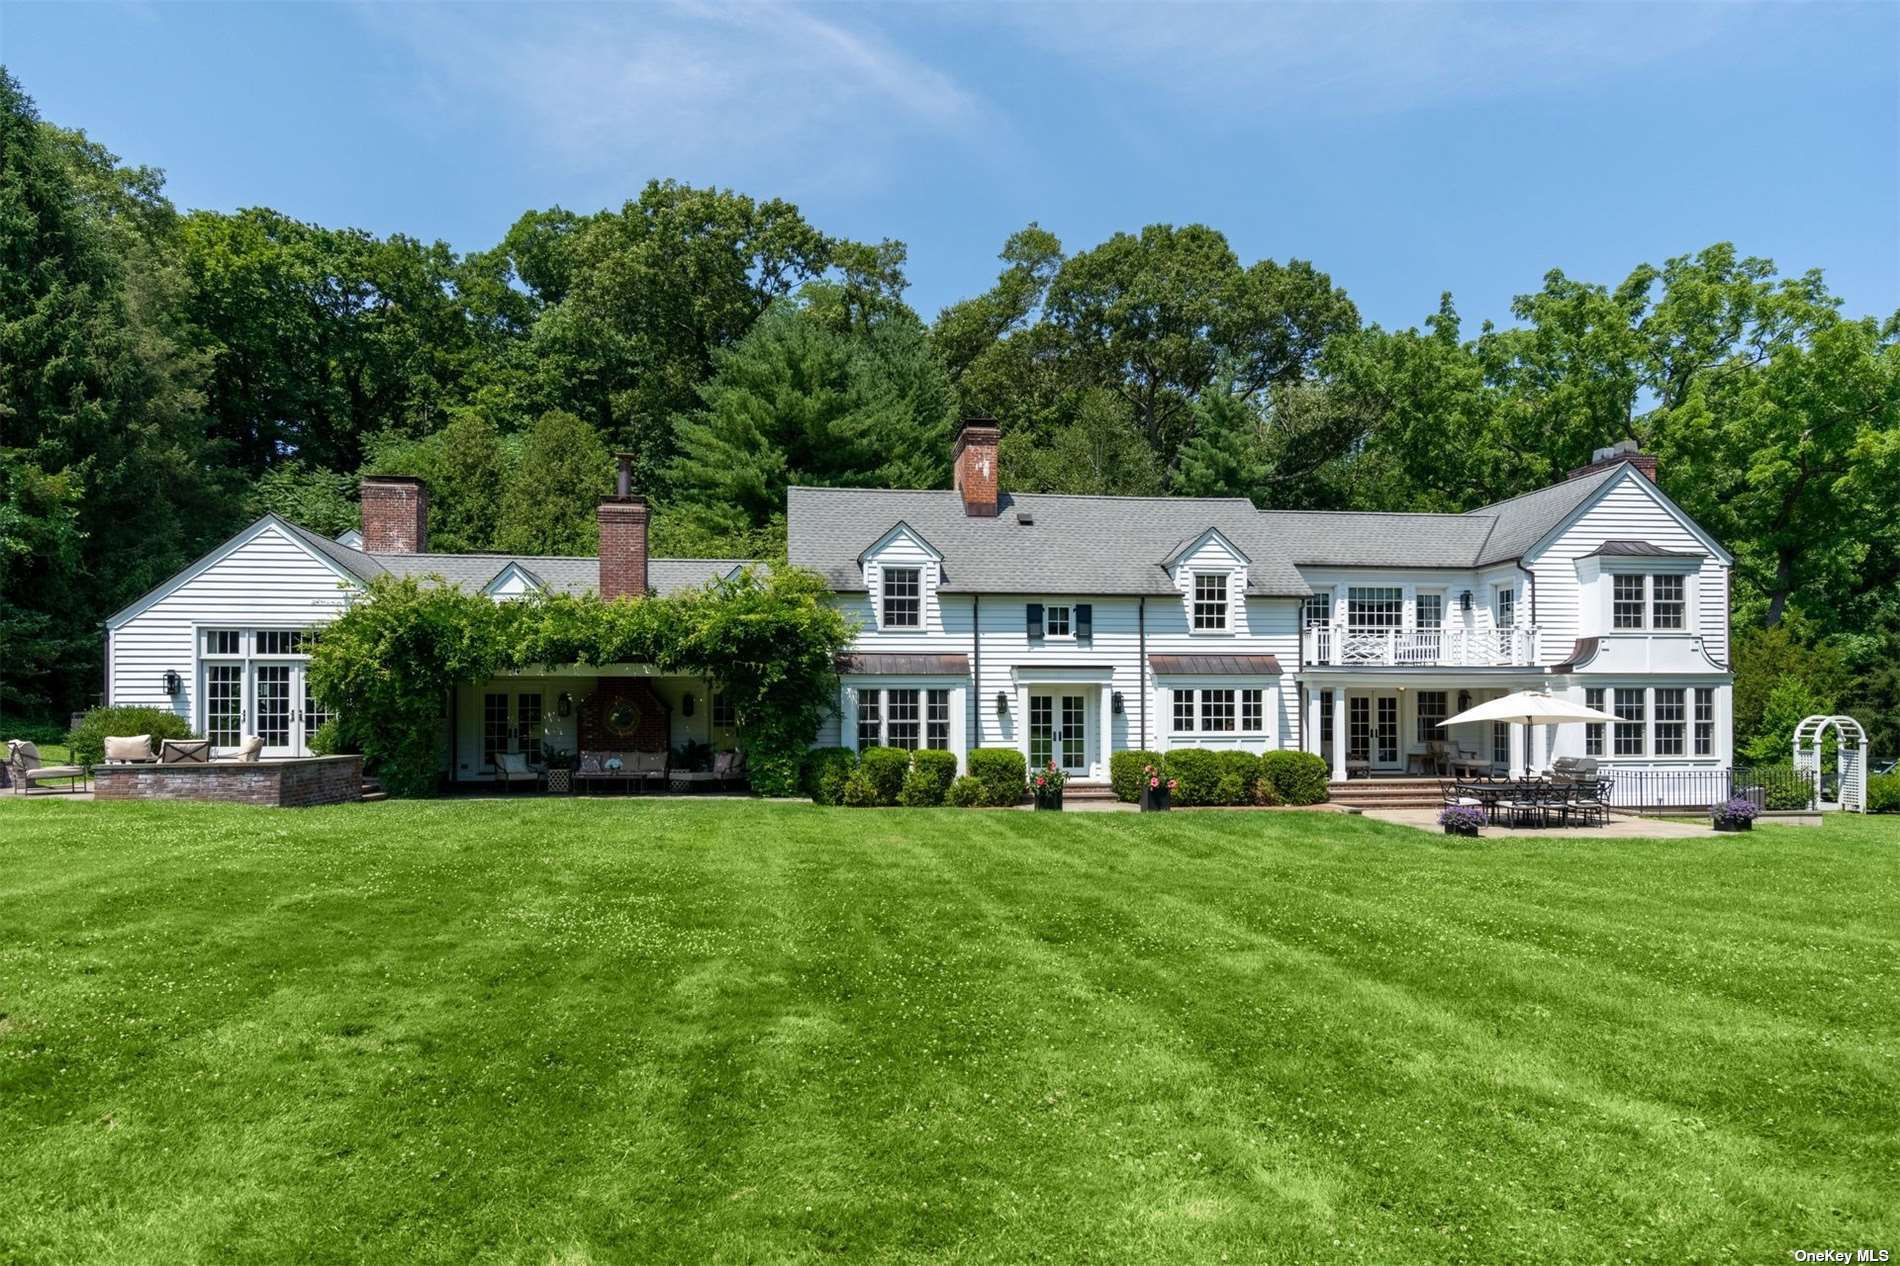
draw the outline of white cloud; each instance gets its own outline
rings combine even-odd
[[[988,118],[982,102],[949,75],[898,49],[863,21],[851,25],[795,6],[670,4],[579,6],[414,5],[366,6],[358,11],[378,35],[407,43],[425,68],[422,82],[407,90],[412,104],[436,124],[501,118],[511,140],[552,147],[563,165],[617,170],[636,162],[655,172],[706,172],[773,165],[775,158],[805,170],[860,175],[873,166],[877,150],[917,137],[974,139]]]

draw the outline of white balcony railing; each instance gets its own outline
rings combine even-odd
[[[1304,660],[1307,664],[1327,666],[1472,667],[1529,666],[1537,663],[1537,630],[1536,626],[1474,630],[1458,628],[1418,629],[1358,629],[1319,625],[1304,629]]]

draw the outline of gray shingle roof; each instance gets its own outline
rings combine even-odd
[[[517,564],[550,592],[577,595],[597,590],[599,561],[594,557],[508,555],[504,554],[364,554],[297,528],[302,538],[324,551],[365,580],[382,573],[404,576],[440,575],[446,582],[471,592],[478,592],[510,564]],[[750,564],[750,560],[724,559],[649,559],[648,585],[663,597],[696,588]]]
[[[1624,470],[1628,463],[1619,463],[1606,470],[1564,481],[1514,498],[1469,512],[1467,518],[1490,518],[1494,524],[1488,540],[1475,561],[1477,566],[1519,558],[1568,515]]]
[[[901,520],[943,555],[943,588],[950,592],[1118,594],[1172,594],[1176,591],[1161,561],[1182,542],[1215,527],[1249,557],[1248,592],[1258,595],[1302,596],[1309,592],[1284,549],[1277,546],[1258,511],[1245,499],[1103,497],[1050,494],[1003,494],[996,518],[969,518],[955,490],[885,490],[795,487],[788,492],[788,553],[791,564],[817,571],[839,592],[864,589],[858,556]],[[1018,522],[1021,509],[1032,513],[1033,526]]]
[[[279,517],[278,521],[287,530],[310,547],[360,579],[367,580],[384,573],[385,569],[367,554]]]

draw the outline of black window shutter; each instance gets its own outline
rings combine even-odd
[[[1075,604],[1073,611],[1074,629],[1075,636],[1079,640],[1087,640],[1092,638],[1092,604]]]
[[[1026,607],[1026,631],[1028,639],[1032,641],[1041,640],[1044,635],[1043,605],[1038,603],[1029,603]]]

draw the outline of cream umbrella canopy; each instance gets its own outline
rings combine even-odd
[[[1593,723],[1614,724],[1617,720],[1616,716],[1544,692],[1520,691],[1472,707],[1440,723],[1440,728],[1475,722],[1501,722],[1526,725],[1527,729],[1525,752],[1529,752],[1528,727],[1533,725],[1550,726],[1572,723]]]

